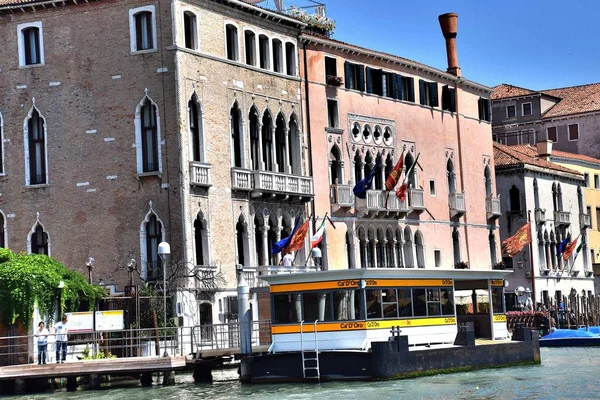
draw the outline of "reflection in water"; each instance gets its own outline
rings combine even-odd
[[[167,400],[187,400],[203,398],[212,400],[239,399],[291,399],[346,400],[350,399],[375,400],[407,398],[414,399],[536,399],[595,398],[599,386],[597,373],[600,369],[600,348],[576,349],[561,348],[551,349],[543,348],[542,353],[542,365],[485,370],[463,373],[440,375],[408,380],[380,382],[357,382],[313,384],[241,385],[237,380],[237,374],[235,369],[214,372],[215,383],[195,385],[190,374],[177,376],[177,385],[168,387],[156,386],[151,388],[129,387],[98,391],[58,392],[40,395],[22,396],[18,399],[45,400],[49,399],[70,400],[88,399]]]

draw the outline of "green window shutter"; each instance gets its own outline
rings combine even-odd
[[[437,82],[430,82],[429,85],[429,90],[430,100],[429,105],[432,107],[438,107],[439,105],[438,92],[438,86]]]
[[[408,97],[409,98],[405,99],[411,102],[415,102],[415,97],[414,82],[414,78],[407,78],[407,82],[406,80],[407,86],[407,93]]]
[[[419,85],[420,99],[420,103],[421,105],[425,105],[427,104],[426,93],[426,82],[423,80],[419,80]]]
[[[366,89],[367,93],[373,93],[373,85],[372,68],[368,67],[366,67]]]
[[[365,90],[365,76],[364,65],[358,65],[359,74],[358,75],[358,90],[363,91]]]
[[[346,60],[344,65],[345,75],[345,85],[346,89],[351,89],[352,87],[352,68],[351,64],[347,61]]]
[[[405,89],[404,84],[404,79],[401,75],[397,75],[395,76],[396,80],[396,89],[395,98],[401,100],[408,100],[404,98]]]

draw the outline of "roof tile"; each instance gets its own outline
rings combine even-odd
[[[573,174],[581,176],[581,173],[540,158],[536,148],[529,145],[508,146],[495,142],[493,142],[495,167],[515,167],[523,165],[529,165],[549,169],[560,172]]]

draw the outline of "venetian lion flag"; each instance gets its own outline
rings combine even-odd
[[[521,251],[524,247],[526,245],[532,242],[531,230],[529,223],[527,223],[522,227],[512,236],[504,240],[501,244],[503,253],[511,257],[515,255]]]
[[[310,218],[309,218],[298,228],[292,237],[287,247],[283,249],[283,254],[294,252],[299,250],[303,247],[304,243],[308,230],[309,226]]]
[[[571,242],[567,244],[564,250],[563,255],[564,260],[567,261],[573,253],[575,251],[579,237],[579,235],[576,239]]]
[[[400,177],[402,171],[404,159],[404,152],[403,152],[394,168],[393,169],[386,180],[385,184],[385,188],[388,192],[394,189]]]
[[[311,240],[311,249],[314,248],[319,245],[320,242],[322,241],[325,230],[325,226],[327,218],[327,214],[323,219],[322,223],[318,230],[316,232],[312,237]]]

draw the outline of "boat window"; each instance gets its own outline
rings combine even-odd
[[[273,323],[275,324],[296,323],[301,322],[301,294],[277,294],[273,296],[273,310],[274,308]]]
[[[504,313],[505,309],[503,299],[503,289],[501,288],[492,288],[492,297],[493,313],[497,314],[498,313]]]
[[[382,318],[381,295],[381,291],[378,289],[370,289],[365,291],[366,295],[367,317],[369,319],[378,319]]]
[[[441,315],[440,288],[427,288],[427,307],[429,316],[436,316]]]
[[[307,292],[303,293],[303,301],[304,318],[305,323],[314,323],[314,321],[330,321],[333,319],[331,313],[331,292]]]
[[[396,289],[382,289],[382,295],[383,317],[386,318],[398,318],[398,306],[396,293]]]
[[[451,289],[441,289],[441,296],[442,314],[445,315],[453,315],[455,314],[454,307],[454,303],[453,290]]]
[[[411,289],[398,289],[397,292],[399,311],[399,317],[412,317],[413,313],[412,312],[412,304]]]
[[[414,314],[415,317],[423,316],[427,316],[427,304],[425,296],[425,289],[412,289],[412,298]]]
[[[360,315],[358,290],[340,290],[333,292],[333,308],[334,312],[333,316],[335,320],[355,320]]]

